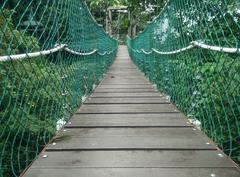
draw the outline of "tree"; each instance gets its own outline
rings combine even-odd
[[[98,15],[100,10],[104,12],[102,14],[108,10],[106,9],[110,6],[119,5],[123,5],[128,6],[128,8],[130,12],[130,17],[128,20],[128,35],[131,37],[135,37],[138,30],[139,31],[140,31],[144,29],[148,21],[152,20],[152,19],[158,15],[166,1],[167,0],[143,0],[145,1],[139,0],[91,0],[93,1],[89,2],[90,7],[93,12],[98,11]]]

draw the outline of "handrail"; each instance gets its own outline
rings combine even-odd
[[[202,42],[195,41],[193,42],[192,42],[194,46],[195,46],[206,49],[214,51],[224,52],[227,53],[240,53],[240,48],[232,48],[224,47],[214,46],[208,45]]]
[[[35,58],[41,56],[45,56],[59,51],[64,49],[65,47],[66,49],[66,45],[62,44],[64,45],[59,45],[54,48],[47,50],[42,50],[44,51],[30,53],[22,54],[11,55],[5,56],[0,56],[0,62],[3,62],[15,60],[21,60],[29,58]]]
[[[64,50],[72,54],[78,55],[85,56],[91,55],[97,52],[99,50],[95,49],[90,52],[86,53],[84,53],[78,52],[70,49],[66,47],[65,49],[64,47]]]
[[[131,49],[139,53],[143,53],[148,55],[154,52],[158,54],[165,55],[170,55],[180,53],[197,47],[200,48],[209,50],[214,51],[228,53],[235,53],[239,54],[240,52],[240,48],[232,48],[226,47],[214,46],[206,44],[202,42],[196,41],[192,41],[194,42],[190,42],[190,45],[186,47],[173,51],[167,52],[160,51],[154,48],[153,48],[149,51],[144,50],[146,49],[134,49],[130,47]]]
[[[55,45],[57,46],[53,48],[48,50],[45,50],[37,52],[22,54],[11,55],[5,56],[0,56],[0,62],[4,62],[18,60],[22,60],[30,58],[34,58],[42,56],[47,56],[47,55],[55,53],[59,51],[65,51],[72,54],[76,55],[85,56],[91,55],[97,52],[100,55],[110,54],[114,51],[117,49],[115,49],[111,51],[105,51],[103,54],[97,51],[99,50],[97,49],[95,49],[89,52],[85,53],[80,52],[72,50],[69,48],[68,48],[66,44],[61,44],[59,45]]]

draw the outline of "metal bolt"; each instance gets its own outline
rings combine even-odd
[[[211,174],[211,177],[216,177],[216,175],[215,174]]]
[[[217,155],[220,157],[224,157],[224,155],[220,153]]]
[[[57,143],[54,142],[52,145],[55,146]]]
[[[210,145],[210,143],[208,142],[205,144]]]
[[[43,158],[47,158],[49,156],[47,155],[43,155]]]

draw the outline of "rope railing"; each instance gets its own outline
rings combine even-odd
[[[150,49],[152,50],[147,51],[144,49],[134,49],[129,46],[129,49],[135,52],[139,53],[143,53],[147,55],[149,55],[155,52],[156,53],[162,55],[169,55],[178,54],[194,48],[198,48],[205,49],[213,51],[221,52],[225,53],[240,54],[240,48],[232,48],[224,47],[214,46],[208,45],[202,42],[192,41],[194,42],[190,42],[190,45],[186,47],[176,50],[168,52],[166,52],[160,51],[154,48]]]
[[[18,177],[28,167],[55,135],[63,126],[102,80],[104,74],[110,66],[115,58],[118,44],[116,40],[110,37],[96,21],[92,17],[84,0],[37,0],[27,0],[29,1],[21,0],[14,1],[6,0],[0,1],[0,177]]]
[[[128,39],[128,47],[130,55],[132,59],[157,87],[160,91],[165,93],[177,107],[185,113],[194,124],[216,142],[219,147],[234,160],[240,164],[240,147],[239,143],[240,137],[240,57],[240,5],[239,1],[203,1],[181,0],[169,0],[158,17],[153,20],[143,32],[133,39]]]
[[[56,47],[51,49],[38,52],[29,53],[23,54],[12,55],[6,56],[0,56],[0,62],[4,62],[12,60],[21,60],[29,58],[34,58],[42,56],[45,56],[59,51],[65,49],[66,45],[60,45]]]
[[[75,55],[85,56],[92,55],[97,52],[99,51],[96,49],[89,52],[79,52],[69,49],[66,44],[61,44],[63,45],[59,45],[54,48],[51,49],[38,52],[29,53],[23,54],[12,55],[6,56],[0,56],[0,62],[4,62],[14,60],[22,60],[26,59],[35,58],[42,56],[46,56],[60,51],[65,51]],[[107,54],[108,55],[117,50],[115,48],[115,50],[107,52],[108,51],[101,53],[97,53],[102,56],[103,56]]]
[[[80,52],[74,51],[68,48],[64,48],[64,50],[70,53],[77,55],[86,56],[91,55],[97,52],[99,50],[96,49],[89,52],[84,53]]]
[[[192,44],[195,48],[195,46],[197,47],[213,51],[228,53],[234,53],[232,54],[237,53],[239,54],[240,52],[240,48],[231,48],[227,47],[215,46],[208,45],[202,42],[194,41],[193,40]]]

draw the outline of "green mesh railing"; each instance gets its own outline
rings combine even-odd
[[[0,111],[0,177],[10,177],[19,176],[29,164],[33,161],[48,142],[76,110],[85,98],[92,92],[94,88],[100,81],[104,73],[111,64],[116,55],[117,41],[109,37],[104,31],[102,27],[95,22],[83,0],[2,0],[0,3]]]
[[[147,29],[134,39],[129,39],[128,44],[129,52],[133,60],[139,67],[160,90],[165,93],[178,108],[182,110],[197,127],[201,129],[216,142],[219,147],[223,149],[225,153],[232,157],[235,161],[240,162],[240,2],[235,0],[206,0],[202,1],[196,0],[170,0],[160,14],[147,28]]]

